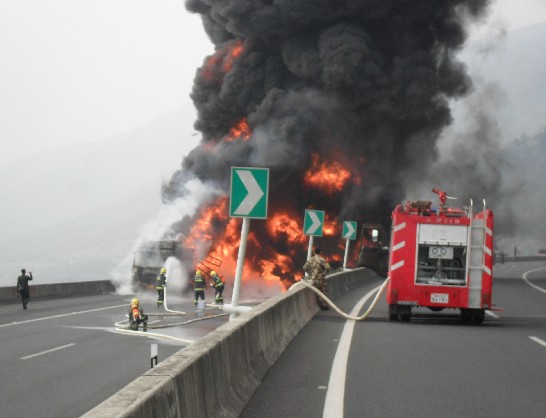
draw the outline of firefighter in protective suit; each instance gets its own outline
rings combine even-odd
[[[166,268],[162,267],[164,268],[161,268],[160,273],[157,278],[156,285],[156,289],[158,294],[157,303],[157,307],[159,307],[163,305],[164,301],[164,292],[166,285]]]
[[[221,305],[223,305],[223,299],[222,295],[224,288],[224,282],[223,282],[215,271],[210,271],[210,275],[213,281],[213,283],[211,283],[211,287],[214,287],[215,291],[215,303]]]
[[[194,304],[197,305],[199,300],[200,299],[204,301],[205,301],[205,280],[201,271],[197,269],[195,276],[193,280],[194,292],[195,293],[194,300]]]
[[[130,329],[136,331],[138,331],[139,324],[143,323],[143,331],[146,332],[147,328],[148,315],[145,315],[142,308],[139,304],[139,298],[133,298],[131,302],[131,306],[129,311],[129,315]]]

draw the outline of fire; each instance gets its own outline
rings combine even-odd
[[[336,161],[329,163],[319,161],[319,156],[316,152],[311,155],[312,161],[311,167],[305,172],[304,180],[307,185],[323,190],[330,194],[341,191],[347,182],[351,177],[351,173]]]
[[[229,72],[233,68],[233,64],[236,59],[243,53],[243,41],[239,39],[240,40],[236,40],[235,44],[233,45],[224,59],[222,67],[225,73]]]
[[[268,222],[267,224],[267,228],[270,235],[275,237],[284,236],[290,243],[301,243],[305,242],[306,238],[302,233],[302,228],[301,224],[286,213],[281,211],[274,214]]]
[[[232,142],[238,138],[240,138],[244,141],[248,141],[251,135],[251,130],[246,119],[247,118],[243,118],[232,127],[229,133],[225,138],[225,142]]]
[[[224,75],[232,70],[235,62],[242,54],[244,52],[243,41],[239,39],[227,44],[227,46],[221,49],[219,49],[212,55],[207,58],[201,70],[201,76],[207,81],[221,84],[223,80]]]
[[[323,228],[323,235],[326,236],[335,236],[335,235],[340,233],[338,222],[336,219],[332,219],[328,214],[325,214],[325,218]]]

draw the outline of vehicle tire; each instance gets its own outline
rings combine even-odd
[[[411,318],[411,306],[402,306],[404,307],[399,306],[398,312],[399,310],[400,320],[403,322],[409,322]]]
[[[388,315],[389,321],[398,321],[398,312],[397,305],[393,304],[390,304],[388,308]]]
[[[473,315],[472,316],[472,312],[470,309],[462,308],[460,309],[461,313],[461,321],[463,324],[467,324],[471,323]]]
[[[441,307],[429,307],[430,310],[434,312],[439,312],[443,310],[445,308]]]
[[[485,310],[483,309],[475,309],[473,312],[472,322],[476,324],[482,324],[485,318]]]

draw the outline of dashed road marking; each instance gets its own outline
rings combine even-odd
[[[58,318],[67,316],[83,314],[87,313],[116,308],[127,306],[127,303],[122,305],[118,305],[100,308],[83,311],[79,311],[63,314],[56,315],[45,317],[37,318],[23,321],[19,321],[5,324],[0,324],[0,328],[23,324],[40,321],[45,320]]]
[[[529,336],[529,340],[530,339],[539,344],[545,347],[546,347],[546,341],[543,340],[535,336]]]
[[[25,360],[39,356],[52,352],[56,351],[76,345],[75,343],[72,343],[54,348],[37,353],[23,357],[20,358],[20,360]]]

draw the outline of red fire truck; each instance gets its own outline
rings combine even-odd
[[[440,205],[434,208],[431,201],[408,201],[405,206],[398,205],[392,213],[392,224],[389,263],[389,273],[390,279],[387,290],[388,315],[390,321],[410,321],[412,307],[426,307],[435,312],[446,308],[459,309],[463,323],[483,323],[485,310],[492,308],[493,230],[493,211],[486,208],[485,199],[480,211],[475,214],[472,200],[464,208],[450,208],[446,201],[451,198],[444,192],[435,188],[431,190],[439,195]]]

